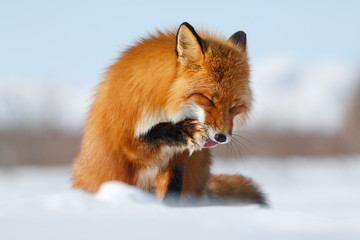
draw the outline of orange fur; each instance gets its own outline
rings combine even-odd
[[[157,149],[151,148],[142,142],[139,136],[146,133],[152,125],[161,122],[177,122],[185,119],[180,113],[187,104],[195,104],[203,109],[205,119],[203,124],[214,131],[231,135],[235,116],[244,121],[251,106],[251,91],[249,87],[249,69],[245,47],[218,36],[211,35],[205,32],[200,35],[204,44],[204,51],[196,47],[195,39],[191,32],[182,26],[178,33],[183,35],[182,43],[186,46],[193,44],[193,48],[178,48],[178,56],[176,51],[178,34],[174,31],[159,32],[142,39],[123,53],[121,57],[110,67],[103,82],[99,85],[95,100],[90,111],[81,147],[81,151],[73,167],[73,187],[83,189],[90,192],[96,192],[102,183],[106,181],[120,181],[157,194],[160,199],[164,198],[171,175],[172,164],[179,164],[184,170],[184,178],[182,196],[195,195],[200,195],[204,192],[210,173],[211,157],[208,149],[196,151],[190,156],[186,149],[172,148],[164,145]],[[213,102],[215,106],[210,105],[209,100]]]

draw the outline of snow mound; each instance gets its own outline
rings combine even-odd
[[[110,203],[116,205],[127,203],[128,204],[154,203],[160,204],[157,198],[153,195],[147,193],[135,187],[119,182],[114,181],[112,182],[107,182],[103,184],[100,189],[96,195],[96,199]]]

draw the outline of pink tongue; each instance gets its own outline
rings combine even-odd
[[[217,145],[218,143],[213,141],[210,139],[208,139],[206,143],[203,147],[203,148],[207,148],[212,147]]]

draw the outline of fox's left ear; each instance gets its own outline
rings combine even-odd
[[[234,44],[242,46],[243,49],[246,50],[246,44],[247,40],[246,37],[246,33],[242,31],[239,31],[235,33],[229,38],[229,41],[232,41]]]
[[[181,64],[185,66],[189,64],[194,64],[198,63],[203,58],[204,46],[205,46],[204,42],[189,23],[185,22],[180,25],[180,26],[177,32],[176,41],[176,53],[179,60]]]

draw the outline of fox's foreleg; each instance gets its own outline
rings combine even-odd
[[[175,155],[170,157],[168,164],[160,169],[155,179],[155,187],[158,198],[163,199],[167,196],[180,196],[183,191],[183,187],[189,190],[193,187],[187,186],[190,183],[184,179],[187,175],[187,166],[194,163],[189,164],[188,161],[193,152],[202,148],[208,138],[206,128],[203,124],[195,120],[185,120],[175,124],[170,122],[164,122],[156,125],[145,135],[141,137],[142,141],[155,152],[164,147],[167,147],[176,153]]]

